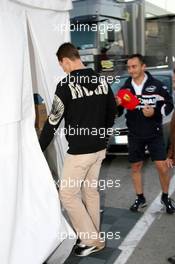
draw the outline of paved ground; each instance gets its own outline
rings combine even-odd
[[[102,230],[106,232],[109,231],[115,232],[116,230],[121,232],[121,240],[107,240],[107,248],[103,251],[84,258],[76,257],[72,254],[65,263],[70,264],[114,264],[168,264],[167,257],[175,254],[175,215],[168,215],[160,210],[160,204],[159,199],[157,200],[158,212],[154,215],[155,219],[133,251],[130,257],[126,258],[126,260],[118,258],[122,253],[119,248],[124,239],[127,239],[129,232],[132,234],[135,224],[139,223],[147,213],[147,210],[144,215],[140,213],[133,213],[128,210],[129,207],[135,198],[130,175],[130,167],[127,160],[127,157],[108,157],[104,163],[100,174],[101,184],[101,203],[105,210],[102,217]],[[150,205],[160,192],[160,186],[158,177],[152,162],[146,160],[143,172],[144,178],[145,194],[149,205]],[[120,187],[118,188],[115,186],[108,188],[104,188],[103,180],[107,181],[108,180],[115,182],[116,180],[120,180]],[[147,219],[152,218],[151,214],[148,214]],[[171,196],[175,199],[175,193]],[[147,222],[146,225],[150,225]]]
[[[136,249],[133,253],[132,255],[127,262],[127,264],[168,264],[167,259],[170,256],[175,255],[175,215],[168,215],[164,213],[162,213],[155,221],[149,229],[148,231],[140,242]]]
[[[94,253],[88,257],[84,258],[80,257],[76,257],[73,253],[65,263],[66,264],[87,264],[85,263],[92,264],[110,264],[114,262],[120,253],[121,252],[118,248],[118,247],[121,243],[128,233],[133,227],[139,218],[140,218],[141,214],[134,214],[129,211],[125,209],[108,208],[104,208],[104,211],[102,215],[102,225],[101,230],[107,234],[107,233],[114,234],[114,236],[116,232],[120,232],[120,239],[108,239],[106,248],[102,251],[100,252]]]

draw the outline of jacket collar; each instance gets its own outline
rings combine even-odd
[[[145,83],[144,84],[142,92],[148,85],[151,85],[154,80],[153,76],[147,71],[144,72],[146,73],[148,77]],[[132,85],[132,79],[130,76],[126,81],[124,86],[127,88],[128,88],[133,92],[131,93],[135,94],[135,91]]]

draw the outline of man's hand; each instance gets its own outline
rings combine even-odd
[[[117,106],[121,105],[122,101],[120,97],[116,96],[115,100],[116,98],[116,102]]]
[[[166,161],[166,165],[167,163],[168,168],[173,168],[173,160],[171,158],[167,158]]]
[[[148,105],[145,105],[143,109],[142,110],[143,113],[145,117],[152,117],[154,114],[154,108]]]

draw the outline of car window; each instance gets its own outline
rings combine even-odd
[[[155,78],[162,82],[169,93],[172,94],[172,76],[170,75],[166,75],[152,74],[154,78]],[[118,91],[124,84],[128,77],[129,76],[123,76],[125,77],[121,77],[120,76],[119,81],[116,81],[111,84],[111,87],[114,94],[116,94]]]

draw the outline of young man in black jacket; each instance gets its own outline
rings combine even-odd
[[[79,256],[86,256],[92,253],[103,249],[105,245],[104,241],[100,236],[100,208],[98,188],[98,177],[102,161],[105,157],[106,141],[106,137],[110,129],[113,125],[116,112],[116,103],[110,87],[104,79],[102,79],[91,69],[86,68],[81,61],[78,51],[71,43],[65,43],[58,48],[57,57],[61,67],[68,75],[57,86],[51,112],[40,136],[40,144],[43,151],[45,150],[53,138],[55,133],[59,133],[59,125],[62,119],[65,118],[65,125],[64,132],[68,142],[69,147],[65,158],[62,176],[60,182],[60,198],[63,205],[66,210],[78,237],[81,241],[74,252]]]
[[[159,174],[160,182],[162,189],[161,201],[164,205],[168,214],[174,213],[175,209],[170,198],[168,197],[168,193],[170,178],[167,165],[166,164],[166,151],[163,137],[162,124],[162,117],[170,114],[173,109],[173,102],[172,98],[168,93],[161,82],[153,77],[149,72],[145,72],[145,64],[142,55],[138,54],[133,54],[127,61],[128,72],[131,77],[129,77],[121,89],[128,89],[140,99],[140,103],[135,110],[127,110],[126,119],[129,132],[128,135],[129,161],[131,162],[132,178],[137,197],[134,203],[130,208],[131,211],[137,211],[147,205],[146,202],[143,191],[142,178],[141,171],[143,164],[145,149],[147,145],[152,161],[153,160]],[[123,109],[120,105],[118,108],[121,116]],[[120,97],[118,98],[119,106],[121,103]]]

